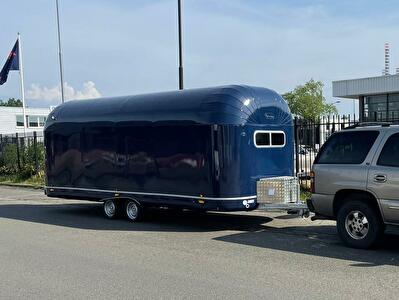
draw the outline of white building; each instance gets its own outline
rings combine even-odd
[[[332,83],[333,97],[355,99],[359,99],[359,113],[360,121],[380,121],[399,122],[399,74],[394,75],[387,75],[374,77],[345,80],[335,81]]]
[[[24,133],[23,112],[22,107],[6,107],[0,106],[0,134],[7,134]],[[26,108],[26,112],[27,126],[26,132],[34,132],[32,131],[42,132],[47,117],[51,110],[50,108]]]

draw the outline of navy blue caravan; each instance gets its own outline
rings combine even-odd
[[[110,199],[132,199],[141,205],[170,206],[228,211],[239,210],[249,210],[257,208],[256,184],[259,179],[280,176],[293,176],[293,130],[292,117],[287,104],[280,95],[270,89],[237,85],[131,96],[66,102],[54,109],[47,120],[45,128],[46,162],[46,192],[47,196],[97,200]]]

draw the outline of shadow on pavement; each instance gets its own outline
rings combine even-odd
[[[73,228],[95,230],[136,231],[181,232],[211,232],[231,230],[242,232],[213,238],[215,240],[225,242],[309,255],[350,261],[352,267],[371,267],[383,265],[390,265],[399,266],[399,236],[396,229],[386,234],[378,248],[374,250],[360,250],[348,248],[342,245],[336,233],[335,226],[329,225],[305,226],[288,226],[282,228],[266,226],[273,219],[266,217],[246,214],[208,213],[203,213],[173,210],[169,211],[161,210],[149,210],[144,221],[137,223],[131,223],[123,219],[107,220],[102,213],[102,205],[98,203],[73,203],[71,204],[53,204],[49,205],[29,204],[10,204],[0,205],[0,218],[11,219]]]
[[[353,263],[349,264],[354,267],[371,267],[385,265],[399,266],[399,236],[397,230],[389,231],[385,234],[381,242],[375,249],[369,250],[362,250],[345,247],[340,241],[336,233],[335,226],[318,225],[320,226],[293,227],[275,228],[268,227],[256,232],[248,232],[233,234],[215,238],[215,240],[232,243],[283,251],[350,261]]]
[[[224,230],[253,231],[260,230],[265,228],[263,224],[270,222],[272,219],[262,216],[244,215],[216,213],[202,213],[189,211],[171,210],[152,210],[146,211],[144,222],[132,223],[122,218],[114,220],[108,220],[103,215],[102,204],[96,203],[80,203],[78,204],[56,204],[46,205],[20,204],[0,205],[0,218],[5,218],[38,223],[83,229],[98,230],[142,231],[194,232],[223,231]]]

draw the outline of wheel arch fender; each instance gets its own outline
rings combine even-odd
[[[100,202],[104,202],[103,203],[109,200],[113,200],[118,203],[123,202],[129,201],[133,201],[137,203],[137,205],[142,206],[142,205],[141,201],[136,198],[124,196],[122,197],[117,196],[119,197],[109,197],[101,199]]]
[[[352,200],[358,200],[369,204],[373,206],[377,211],[382,220],[384,220],[384,216],[383,216],[380,204],[377,197],[372,192],[364,190],[352,189],[344,189],[337,192],[334,197],[333,204],[333,212],[335,217],[337,217],[339,209],[343,206],[342,205]]]

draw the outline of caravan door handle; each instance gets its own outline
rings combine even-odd
[[[387,181],[387,176],[384,174],[376,174],[374,177],[374,181],[379,183],[383,183]]]

